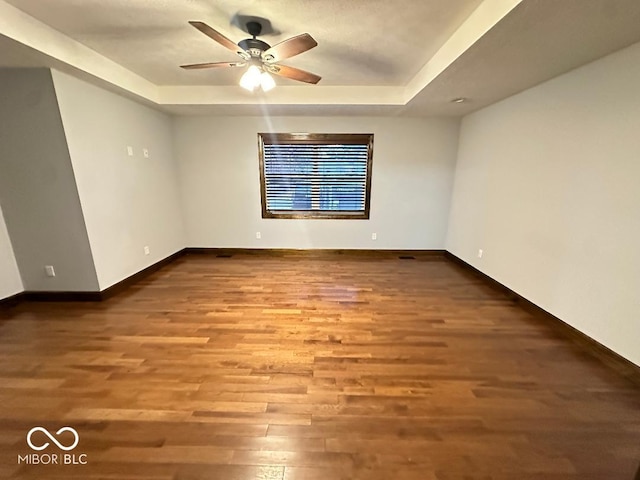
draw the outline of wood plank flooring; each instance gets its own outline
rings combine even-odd
[[[459,267],[440,257],[399,258],[393,255],[374,257],[332,253],[272,255],[186,255],[130,289],[102,303],[24,303],[0,313],[0,479],[225,480],[337,480],[341,479],[498,480],[632,480],[640,460],[640,389]],[[63,425],[76,429],[80,441],[73,451],[62,451],[39,431],[31,437],[34,445],[52,444],[42,451],[33,451],[26,443],[27,432],[37,425],[46,428],[64,447],[74,440],[69,432],[54,435]],[[18,456],[56,454],[61,462],[65,453],[87,464],[67,465],[18,464]]]

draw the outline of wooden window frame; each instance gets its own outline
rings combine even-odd
[[[373,151],[373,134],[317,133],[258,133],[258,140],[262,218],[293,219],[337,219],[368,220],[370,216],[370,205]],[[287,144],[317,145],[348,144],[367,145],[367,153],[364,210],[352,213],[343,211],[317,210],[301,210],[271,211],[267,209],[267,204],[264,162],[264,144],[272,144],[282,143]]]

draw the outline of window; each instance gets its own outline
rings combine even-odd
[[[315,134],[259,133],[259,144],[262,214],[263,218],[324,218],[347,219],[369,219],[369,213],[373,141],[373,134]]]

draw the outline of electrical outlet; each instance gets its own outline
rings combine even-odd
[[[483,254],[483,250],[481,249],[478,250],[478,254],[477,256],[478,258],[482,258]]]
[[[149,246],[144,246],[144,251],[145,255],[149,255],[150,254],[150,250]]]
[[[149,158],[150,154],[149,156],[149,150],[147,148],[143,148],[143,154],[144,158]]]
[[[127,146],[127,152],[128,156],[133,156],[134,152],[133,151],[133,147],[131,146]]]
[[[371,239],[375,241],[376,239],[377,241],[377,233],[372,233],[371,235]]]
[[[261,232],[257,231],[259,232],[256,232],[256,239],[261,239]]]
[[[45,273],[46,276],[50,277],[54,277],[56,276],[55,271],[53,266],[49,265],[48,265],[44,267]]]

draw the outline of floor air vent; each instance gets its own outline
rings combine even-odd
[[[217,254],[216,257],[219,258],[231,258],[232,256],[232,254]]]
[[[404,256],[399,256],[399,259],[408,260],[414,260],[415,258],[414,256],[406,255],[402,255]]]

